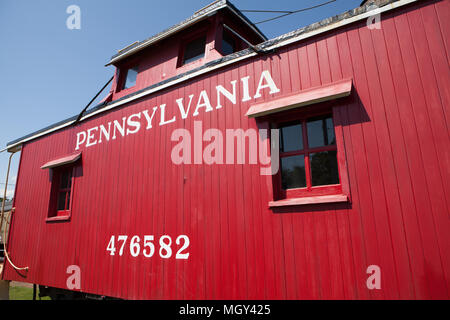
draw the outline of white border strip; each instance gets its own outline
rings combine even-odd
[[[122,105],[138,99],[169,87],[191,79],[198,76],[252,57],[257,55],[259,55],[255,52],[249,54],[217,65],[202,69],[198,71],[167,83],[155,88],[149,89],[126,99],[118,101],[109,105],[106,107],[86,115],[81,118],[80,121],[84,120]],[[318,29],[278,43],[269,47],[263,49],[268,50],[282,47],[292,43],[300,41],[328,31],[365,19],[372,16],[374,10],[372,10],[362,14],[346,19],[337,22],[328,26],[324,27]],[[70,121],[42,132],[35,135],[19,141],[1,150],[0,152],[11,149],[18,145],[48,134],[69,126],[76,121]],[[384,12],[416,2],[421,0],[399,0],[401,1],[394,2],[376,10],[377,15]]]

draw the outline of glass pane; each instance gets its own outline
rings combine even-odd
[[[67,188],[70,190],[72,182],[72,170],[71,168],[68,172],[68,184]]]
[[[188,43],[185,50],[183,63],[185,64],[191,62],[192,62],[203,57],[205,49],[206,39],[205,37],[202,37]]]
[[[66,170],[61,173],[61,180],[60,189],[67,189],[69,186],[71,181],[70,176],[70,171]]]
[[[294,156],[281,158],[281,163],[282,185],[283,189],[287,189],[300,188],[306,187],[305,169],[304,158],[303,154],[302,155]]]
[[[326,152],[321,152],[310,154],[310,161],[312,180],[312,186],[328,185],[335,184],[339,184],[339,176],[337,162],[337,151],[324,151]]]
[[[70,199],[71,195],[70,190],[67,194],[67,201],[65,206],[65,210],[69,210],[70,208]]]
[[[138,72],[137,67],[135,67],[127,70],[127,74],[124,86],[124,89],[130,88],[136,85],[136,81]]]
[[[295,125],[286,126],[281,128],[280,137],[280,148],[281,152],[287,152],[301,150],[303,149],[303,145],[302,124],[297,124]]]
[[[307,122],[307,126],[308,140],[309,148],[313,148],[330,145],[335,145],[335,138],[333,122],[331,116],[327,116],[329,117],[319,119],[311,120]]]
[[[62,192],[58,194],[58,198],[57,209],[58,211],[63,210],[65,210],[66,198],[66,192]]]
[[[223,34],[222,47],[222,53],[223,55],[227,55],[231,54],[235,51],[233,38],[227,33],[225,33]]]

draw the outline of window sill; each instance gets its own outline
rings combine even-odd
[[[70,219],[70,215],[66,215],[68,216],[57,216],[46,218],[46,222],[54,222],[69,221]]]
[[[317,204],[332,203],[340,203],[349,201],[348,196],[343,194],[337,195],[313,196],[310,197],[294,198],[272,201],[269,202],[269,207],[273,208],[274,207],[294,206],[303,205]]]

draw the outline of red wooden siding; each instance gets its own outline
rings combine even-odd
[[[449,1],[426,1],[382,15],[382,29],[368,30],[364,21],[279,49],[275,54],[255,57],[199,77],[82,122],[75,127],[68,128],[25,144],[22,151],[15,203],[16,209],[10,236],[9,250],[16,264],[30,267],[24,278],[7,265],[4,278],[66,289],[68,265],[81,266],[81,291],[102,295],[135,299],[448,299],[450,287],[450,168],[449,120],[450,116]],[[354,79],[351,96],[336,101],[335,131],[343,134],[345,154],[352,200],[351,204],[326,204],[270,209],[268,205],[272,198],[272,187],[267,177],[260,176],[260,165],[174,165],[171,160],[171,134],[174,129],[187,128],[192,134],[195,120],[201,120],[204,129],[258,128],[255,119],[245,116],[250,105],[294,94],[300,91],[350,78]],[[228,88],[231,81],[250,75],[250,92],[255,92],[262,70],[269,70],[281,92],[271,96],[265,89],[263,97],[234,105],[224,98],[223,108],[154,128],[88,148],[82,147],[82,166],[74,186],[71,222],[46,223],[50,193],[49,171],[39,168],[49,161],[74,152],[76,133],[167,102],[167,119],[177,110],[175,99],[205,90],[211,93],[210,100],[216,101],[215,85],[221,84]],[[167,233],[174,239],[184,233],[190,237],[189,260],[183,260],[121,256],[110,256],[106,250],[110,236],[121,235],[154,235],[156,239]],[[366,285],[368,265],[378,265],[381,269],[381,290],[369,290]]]

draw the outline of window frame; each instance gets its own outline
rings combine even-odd
[[[313,116],[306,115],[294,120],[290,119],[289,121],[279,121],[272,123],[272,129],[278,129],[287,125],[294,124],[302,124],[302,137],[303,149],[294,151],[282,152],[279,149],[279,162],[280,168],[276,175],[277,182],[279,185],[279,193],[282,198],[292,198],[309,196],[326,195],[338,194],[342,193],[342,188],[341,183],[335,184],[316,186],[312,186],[312,176],[310,154],[327,151],[337,151],[337,144],[318,147],[309,148],[307,123],[312,119],[322,116],[326,116],[330,115],[333,120],[332,113],[322,112],[321,114]],[[283,158],[298,155],[304,155],[306,187],[287,189],[283,189],[282,182],[281,159]],[[341,181],[339,165],[338,166],[339,183]],[[334,120],[333,122],[333,130],[334,128]]]
[[[220,50],[219,50],[223,57],[234,53],[239,51],[240,47],[239,45],[240,43],[235,35],[230,31],[224,28],[223,27],[222,34],[220,45]],[[231,38],[233,46],[234,51],[232,53],[226,54],[224,53],[223,48],[223,43],[225,38],[225,34],[230,40]]]
[[[186,42],[183,48],[183,51],[181,63],[182,66],[188,65],[198,61],[204,59],[206,54],[206,48],[207,40],[207,36],[202,34]],[[193,59],[194,60],[186,61],[186,55],[188,47],[187,46],[198,40],[204,40],[204,42],[202,54],[200,54],[189,59]]]
[[[135,87],[137,86],[138,82],[139,69],[139,65],[137,64],[128,64],[130,65],[122,66],[119,70],[119,81],[116,92],[122,92],[120,91],[130,90]],[[136,75],[136,81],[134,85],[130,87],[126,88],[125,89],[126,80],[128,75],[128,71],[133,69],[136,69],[137,74]]]
[[[76,178],[77,166],[76,162],[52,168],[51,169],[51,182],[50,199],[49,208],[46,220],[47,222],[58,221],[67,221],[71,219],[71,217],[73,206],[74,193]],[[71,172],[70,181],[71,181],[69,195],[70,193],[70,198],[69,203],[67,203],[67,193],[66,195],[66,201],[65,205],[69,204],[68,205],[68,208],[63,210],[58,210],[58,206],[59,194],[62,192],[67,192],[68,188],[61,188],[60,184],[63,172],[67,172],[69,171]]]
[[[281,162],[282,154],[279,145],[279,156],[278,154],[279,167],[277,173],[268,177],[269,183],[272,187],[272,201],[269,202],[269,207],[275,208],[285,206],[327,203],[346,202],[351,202],[350,189],[344,143],[342,125],[339,110],[342,107],[334,100],[304,107],[267,115],[259,117],[260,128],[276,129],[283,125],[302,121],[326,115],[331,115],[333,123],[335,139],[336,141],[335,145],[308,149],[308,153],[313,153],[318,150],[324,151],[331,150],[336,150],[337,165],[339,177],[339,184],[319,186],[313,186],[307,182],[307,187],[303,188],[289,189],[285,190],[282,188],[281,173]],[[305,159],[305,179],[310,179],[311,175],[310,170]],[[303,144],[307,138],[307,127],[302,124]],[[304,154],[307,146],[304,145],[302,151],[286,152],[284,156],[295,153]],[[267,143],[271,143],[269,138]]]
[[[183,68],[187,66],[190,66],[203,63],[203,61],[206,57],[207,53],[208,41],[208,29],[206,25],[193,32],[188,36],[181,39],[180,44],[179,52],[177,62],[177,68]],[[205,37],[204,53],[203,57],[187,63],[184,62],[184,58],[186,50],[188,44],[202,37]]]

